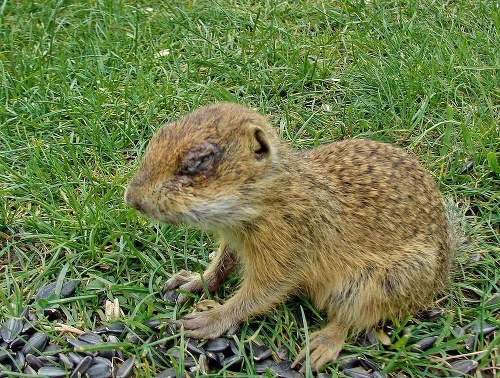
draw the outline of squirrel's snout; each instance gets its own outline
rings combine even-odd
[[[132,187],[129,185],[126,189],[124,196],[124,202],[129,206],[139,211],[141,211],[143,207],[142,203],[140,199],[140,196],[134,195],[134,190],[130,188]]]

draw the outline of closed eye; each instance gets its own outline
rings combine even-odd
[[[213,143],[206,141],[200,145],[196,145],[182,157],[179,163],[179,173],[183,175],[195,175],[205,173],[214,168],[215,164],[220,158],[222,152],[219,146]]]
[[[214,160],[214,156],[215,155],[212,154],[202,157],[197,160],[188,163],[186,167],[186,168],[187,173],[196,174],[194,173],[199,173],[206,170],[207,169],[213,164]]]

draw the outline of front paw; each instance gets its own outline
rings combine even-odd
[[[186,292],[195,293],[202,291],[203,287],[201,278],[200,274],[196,273],[192,273],[185,270],[180,270],[177,274],[173,275],[165,284],[163,290],[165,294],[165,300],[171,303],[184,304],[189,298],[189,296],[178,292],[176,289],[179,289]]]
[[[222,311],[223,306],[217,308],[201,312],[195,312],[187,315],[177,322],[178,324],[183,326],[187,330],[186,335],[188,337],[203,339],[214,339],[220,336],[233,326],[229,316]]]
[[[185,270],[180,270],[179,272],[173,275],[170,279],[166,281],[163,290],[165,292],[178,288],[187,284],[190,284],[195,287],[201,286],[201,279],[200,274],[196,273],[189,272]]]

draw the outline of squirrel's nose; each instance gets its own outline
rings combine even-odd
[[[129,206],[139,211],[141,211],[143,207],[141,199],[142,198],[135,193],[134,192],[133,185],[129,185],[126,189],[124,196],[124,202]]]

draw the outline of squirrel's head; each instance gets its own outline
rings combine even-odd
[[[160,128],[149,143],[139,168],[128,184],[125,194],[125,202],[145,216],[173,224],[185,224],[214,229],[237,226],[250,221],[259,214],[258,203],[255,196],[277,158],[279,141],[274,131],[264,118],[254,111],[239,105],[227,103],[218,103],[197,110]]]

